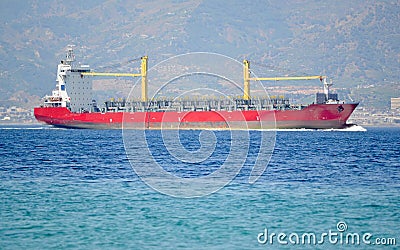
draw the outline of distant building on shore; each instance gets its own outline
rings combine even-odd
[[[400,109],[400,97],[396,97],[398,98],[391,98],[391,109]]]

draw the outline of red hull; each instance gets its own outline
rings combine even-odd
[[[67,108],[57,107],[39,107],[34,109],[34,114],[37,120],[54,126],[74,128],[93,128],[98,129],[121,128],[136,128],[140,129],[151,128],[157,129],[164,128],[172,129],[181,128],[190,128],[194,129],[211,128],[253,129],[286,128],[309,128],[316,129],[343,128],[347,126],[346,122],[358,104],[312,104],[301,110],[270,110],[228,111],[202,111],[180,112],[119,112],[97,113],[72,113]]]

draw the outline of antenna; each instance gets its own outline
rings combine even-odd
[[[323,81],[324,89],[324,93],[326,97],[326,100],[329,100],[329,94],[330,90],[329,88],[333,85],[332,80],[331,78],[329,84],[326,80],[326,78],[322,79],[325,81]]]
[[[75,45],[68,45],[67,48],[66,60],[67,64],[72,66],[72,64],[75,60],[75,56],[73,51],[73,47],[75,47]]]

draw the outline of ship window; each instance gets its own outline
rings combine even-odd
[[[65,91],[65,85],[61,85],[61,90],[64,91]]]

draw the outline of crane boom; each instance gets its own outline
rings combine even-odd
[[[318,79],[322,81],[322,80],[326,79],[326,76],[317,75],[311,76],[303,76],[283,77],[250,77],[250,63],[247,59],[243,61],[244,69],[243,67],[244,83],[244,88],[243,99],[245,100],[249,100],[251,99],[250,92],[250,81],[274,81],[293,80],[309,80]]]
[[[308,80],[319,79],[321,80],[326,78],[326,76],[322,76],[316,75],[314,76],[303,76],[285,77],[267,77],[253,78],[249,78],[249,80],[251,80],[258,81],[256,80],[263,81],[274,81],[291,80]]]
[[[82,75],[95,76],[106,76],[123,77],[137,77],[141,76],[141,74],[125,73],[111,73],[95,72],[83,72]]]
[[[147,74],[148,62],[148,58],[147,56],[143,56],[142,58],[141,56],[141,69],[140,73],[117,73],[97,72],[82,72],[81,75],[92,76],[103,76],[122,77],[142,77],[141,86],[141,98],[142,102],[147,102],[148,98],[147,83]]]

